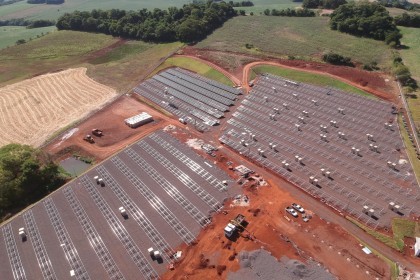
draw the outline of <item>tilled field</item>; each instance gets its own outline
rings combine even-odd
[[[43,75],[8,86],[0,88],[0,129],[2,132],[0,135],[0,146],[12,143],[20,143],[38,146],[43,143],[56,131],[87,115],[111,99],[117,93],[113,89],[98,83],[89,78],[86,74],[86,68],[78,68],[76,69],[69,69],[61,72]]]

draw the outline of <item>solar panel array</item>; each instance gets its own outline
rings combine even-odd
[[[249,95],[245,98],[229,120],[226,132],[219,140],[260,164],[276,172],[304,190],[340,211],[349,213],[364,222],[374,227],[381,226],[389,226],[391,218],[399,215],[387,208],[390,202],[394,202],[402,207],[401,215],[410,215],[420,213],[418,202],[420,198],[418,186],[411,166],[406,155],[398,150],[404,146],[396,126],[391,104],[340,91],[336,89],[320,87],[291,81],[271,75],[265,75],[260,78]],[[363,206],[374,210],[374,215],[365,215]],[[397,168],[390,168],[388,162],[396,163]]]
[[[184,243],[192,245],[201,229],[211,222],[211,213],[221,210],[225,197],[230,196],[230,189],[240,188],[231,183],[229,188],[221,182],[230,179],[224,172],[211,164],[169,134],[161,131],[143,139],[73,181],[2,226],[0,233],[0,271],[1,279],[68,279],[74,274],[73,279],[156,279],[167,270],[168,263],[172,261],[177,247]],[[161,253],[161,259],[152,258],[148,250],[150,248]],[[27,240],[22,240],[17,230],[22,227],[26,228]],[[127,220],[122,216],[119,209],[122,205],[128,214]],[[98,184],[95,176],[101,177],[105,185]]]
[[[233,105],[241,91],[236,89],[210,80],[182,69],[178,68],[167,70],[138,85],[134,90],[137,94],[148,99],[189,123],[193,124],[204,130],[208,130],[209,126],[213,126],[220,123],[220,119],[224,117],[224,112],[229,111],[229,107]]]

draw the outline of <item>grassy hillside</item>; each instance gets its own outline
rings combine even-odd
[[[313,57],[320,57],[323,52],[328,51],[333,51],[345,56],[353,57],[356,61],[365,63],[375,60],[380,64],[386,65],[390,52],[387,46],[382,42],[364,38],[359,38],[335,31],[330,30],[328,23],[328,18],[323,17],[307,18],[273,17],[271,16],[247,16],[233,18],[227,22],[206,39],[196,45],[199,48],[207,48],[227,51],[255,53],[269,53],[277,56],[288,55],[299,56],[304,58]],[[245,46],[246,43],[251,44],[255,47],[249,50]]]
[[[164,44],[151,44],[138,41],[127,41],[117,43],[118,39],[108,35],[68,31],[59,31],[47,35],[22,45],[0,50],[0,86],[13,83],[34,76],[67,68],[83,66],[88,68],[88,75],[98,81],[124,92],[135,84],[132,83],[142,78],[172,52],[176,51],[182,44],[178,43]]]
[[[31,29],[26,29],[25,27],[11,26],[2,26],[0,29],[0,50],[7,47],[14,46],[17,40],[22,39],[27,41],[31,39],[37,38],[37,36],[41,36],[48,33],[56,30],[55,26],[51,27],[47,27]]]
[[[190,2],[190,0],[173,0],[169,1],[165,0],[117,0],[119,1],[111,0],[66,0],[65,3],[58,5],[47,5],[27,4],[26,1],[21,1],[10,5],[0,6],[0,19],[18,18],[43,19],[56,19],[65,13],[77,10],[82,11],[89,11],[93,9],[100,9],[104,10],[111,9],[138,10],[144,8],[150,9],[159,8],[163,9],[172,6],[181,6]]]
[[[254,6],[252,7],[239,7],[234,9],[240,10],[244,10],[248,13],[252,12],[256,15],[258,15],[264,11],[266,9],[271,9],[269,10],[275,9],[279,10],[289,8],[294,8],[298,6],[302,6],[300,2],[293,2],[290,0],[253,0]],[[237,2],[236,0],[233,2]]]
[[[345,83],[330,77],[324,75],[309,73],[281,67],[276,66],[264,65],[252,67],[252,72],[251,79],[254,79],[257,74],[268,73],[291,79],[297,81],[316,85],[323,86],[329,86],[368,97],[371,98],[376,98],[376,97],[364,91]]]
[[[408,48],[400,50],[400,53],[403,59],[404,64],[408,66],[412,74],[412,76],[417,82],[420,87],[420,29],[418,28],[399,27],[403,35],[402,42]],[[412,115],[417,127],[420,128],[420,89],[417,92],[417,98],[408,98],[408,102],[410,109]]]

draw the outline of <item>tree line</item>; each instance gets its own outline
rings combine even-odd
[[[27,0],[27,3],[32,4],[61,4],[65,2],[65,0]]]
[[[59,187],[64,184],[67,179],[59,170],[58,166],[48,159],[47,155],[38,150],[26,145],[10,144],[0,148],[0,217],[4,217],[7,213],[14,212],[27,206],[35,202]]]
[[[302,7],[310,9],[324,8],[325,9],[335,9],[344,4],[348,4],[346,0],[303,0],[302,5]]]
[[[65,14],[58,19],[56,25],[59,30],[71,30],[102,33],[129,38],[155,42],[169,42],[174,41],[191,42],[201,40],[229,19],[237,15],[237,13],[231,5],[223,2],[217,3],[206,2],[208,3],[193,3],[184,5],[183,8],[171,7],[166,10],[162,10],[157,8],[151,11],[146,9],[135,11],[128,11],[115,9],[107,10],[77,11]]]
[[[0,26],[27,26],[25,27],[29,29],[32,28],[37,28],[51,26],[55,25],[57,23],[53,20],[28,20],[21,18],[19,19],[0,20]]]
[[[233,7],[250,7],[254,6],[254,3],[251,1],[245,1],[237,2],[229,1],[229,4]]]
[[[366,37],[384,41],[388,44],[394,47],[400,45],[400,40],[402,36],[400,32],[397,28],[392,17],[390,16],[388,11],[381,5],[376,3],[362,2],[353,2],[339,6],[331,15],[330,25],[331,29],[336,30],[358,36]]]
[[[264,15],[269,16],[278,16],[297,17],[313,17],[315,16],[315,12],[311,10],[305,8],[303,9],[292,9],[289,8],[281,10],[273,9],[271,11],[268,9],[264,10]]]
[[[404,13],[400,15],[394,17],[395,24],[400,26],[413,27],[419,28],[420,26],[420,15],[418,14],[412,14]]]
[[[22,0],[0,0],[0,6],[3,6],[12,4],[17,2],[24,1]]]

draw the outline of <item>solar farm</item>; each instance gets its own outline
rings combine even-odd
[[[187,123],[191,123],[200,130],[204,131],[208,131],[210,127],[220,124],[220,119],[224,117],[224,113],[228,111],[230,106],[234,105],[235,101],[242,92],[240,89],[236,89],[208,79],[201,76],[179,68],[164,71],[137,86],[133,91],[145,98],[146,98],[182,119]]]
[[[19,215],[1,227],[0,253],[0,274],[3,279],[156,279],[167,270],[168,263],[172,261],[177,247],[185,243],[189,245],[194,243],[199,232],[211,222],[211,214],[220,210],[226,198],[239,191],[235,185],[223,171],[204,159],[166,132],[158,131],[139,141],[89,171]],[[28,237],[21,239],[17,232],[23,227]]]
[[[391,218],[404,216],[419,215],[418,205],[420,196],[417,182],[406,154],[402,152],[403,144],[396,121],[395,109],[390,103],[369,99],[330,88],[320,87],[288,80],[272,75],[263,75],[232,116],[220,141],[231,148],[291,182],[301,189],[337,210],[351,215],[371,227],[389,227]]]

